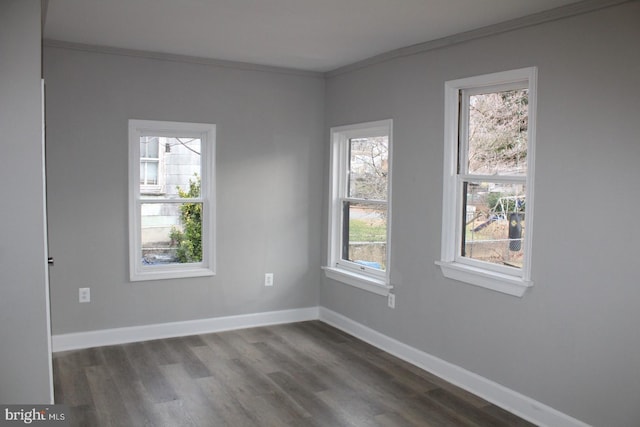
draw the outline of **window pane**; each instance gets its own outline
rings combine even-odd
[[[342,259],[382,270],[386,269],[387,208],[385,204],[374,205],[348,202],[343,202],[343,224]]]
[[[159,145],[158,138],[154,137],[154,138],[150,140],[147,144],[147,157],[152,158],[158,158],[159,151],[158,146]]]
[[[140,158],[158,158],[158,152],[159,154],[158,145],[158,137],[153,137],[145,136],[140,138]]]
[[[469,174],[488,175],[526,175],[527,165],[528,94],[528,89],[520,89],[484,94],[469,96],[468,150],[468,166]]]
[[[348,189],[349,197],[376,200],[387,200],[388,155],[388,136],[381,137],[359,138],[349,140],[350,159],[349,170],[349,187]]]
[[[501,184],[489,182],[464,182],[463,191],[466,196],[463,211],[463,220],[464,226],[462,236],[461,256],[473,259],[513,267],[521,268],[523,263],[525,228],[525,211],[526,205],[524,184]]]
[[[140,185],[157,185],[158,181],[158,162],[154,161],[140,161]]]
[[[187,263],[202,262],[202,203],[142,203],[141,208],[141,244],[142,248],[141,263],[145,265]]]
[[[141,150],[141,158],[146,155],[150,158],[158,158],[158,161],[153,162],[146,160],[141,160],[141,185],[153,185],[159,187],[150,189],[141,187],[141,194],[143,198],[167,198],[171,199],[200,196],[200,185],[202,173],[201,160],[201,138],[166,137],[148,136],[141,138],[141,144],[145,146],[146,154]],[[142,175],[144,169],[146,174]]]
[[[147,161],[149,162],[144,162],[146,167],[146,176],[145,183],[148,185],[156,185],[158,182],[158,162],[152,161]]]

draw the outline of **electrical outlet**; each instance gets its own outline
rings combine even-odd
[[[79,288],[79,302],[81,303],[85,303],[90,302],[90,288]]]
[[[264,286],[271,287],[269,286],[273,286],[274,282],[274,277],[273,273],[265,273],[264,284]]]
[[[395,309],[395,294],[391,293],[389,293],[388,296],[388,307],[393,309],[394,307]]]

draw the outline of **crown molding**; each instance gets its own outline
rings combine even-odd
[[[43,46],[47,48],[52,48],[72,50],[111,55],[134,57],[166,61],[197,64],[222,68],[283,74],[323,79],[325,73],[319,72],[272,66],[233,61],[199,57],[166,53],[122,48],[71,42],[49,39],[43,40]]]
[[[437,39],[397,49],[374,56],[367,59],[350,64],[325,73],[325,78],[330,78],[398,58],[414,55],[470,41],[545,23],[568,18],[579,15],[584,14],[638,0],[586,0],[579,2],[499,23]]]

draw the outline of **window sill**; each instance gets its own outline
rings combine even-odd
[[[486,288],[498,292],[518,297],[522,297],[528,288],[533,287],[533,282],[525,280],[521,278],[495,272],[459,263],[451,262],[436,261],[436,264],[440,266],[445,277],[470,284]]]
[[[383,296],[387,296],[394,287],[385,282],[385,281],[342,269],[330,267],[323,267],[326,277],[355,287],[367,291]]]
[[[140,194],[143,195],[162,195],[166,193],[163,191],[163,187],[159,185],[141,185],[140,190]]]
[[[180,266],[176,268],[167,267],[155,269],[145,269],[141,271],[135,271],[130,274],[130,279],[132,282],[170,279],[175,279],[199,277],[214,276],[215,272],[209,268],[199,267],[192,267],[192,268]]]

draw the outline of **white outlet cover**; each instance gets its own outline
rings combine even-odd
[[[273,286],[274,278],[274,277],[273,273],[267,273],[266,272],[264,281],[265,279],[264,285],[269,287],[272,286]]]

